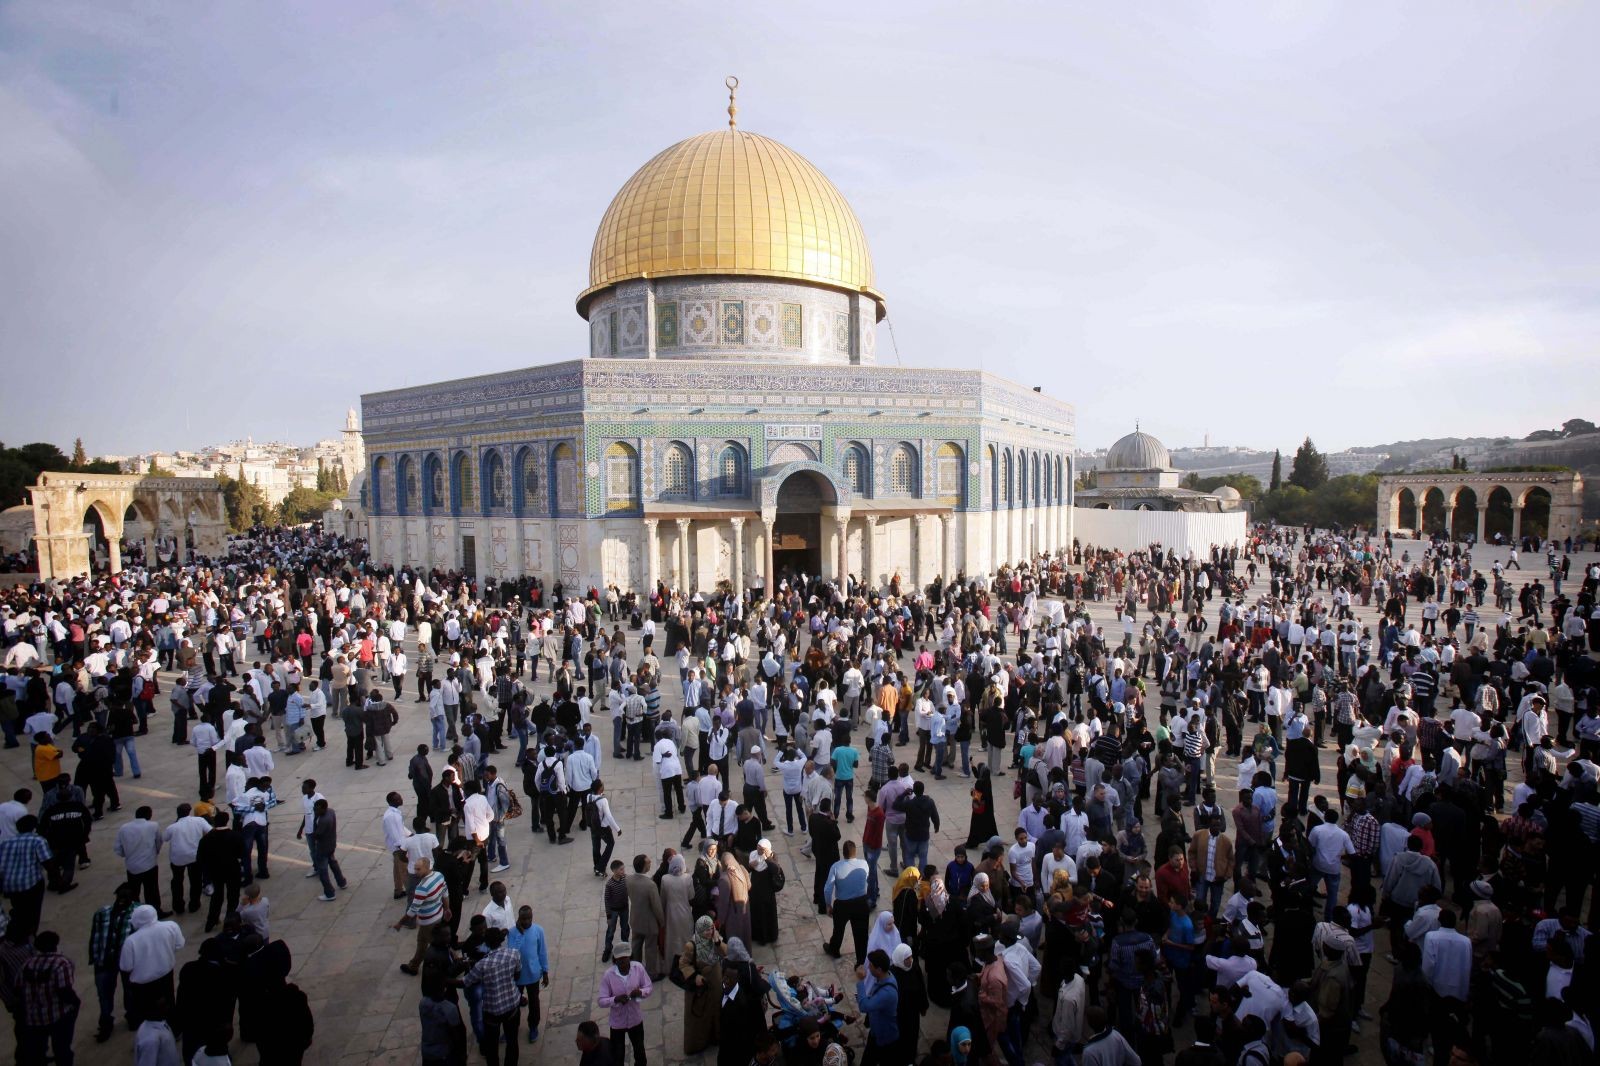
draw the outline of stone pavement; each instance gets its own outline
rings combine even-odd
[[[381,817],[389,790],[413,802],[404,761],[430,734],[424,705],[412,702],[415,686],[396,707],[403,718],[391,739],[399,761],[358,772],[343,766],[340,728],[330,720],[327,749],[279,759],[274,785],[284,802],[271,813],[270,879],[262,883],[272,909],[271,932],[290,946],[295,964],[291,978],[308,994],[317,1034],[307,1063],[414,1063],[419,1059],[418,982],[397,971],[415,946],[411,932],[390,930],[404,905],[392,900],[391,862],[384,850]],[[579,1021],[592,1016],[605,1032],[605,1010],[595,1005],[604,927],[600,880],[594,877],[586,834],[569,846],[552,846],[542,834],[531,837],[526,817],[507,827],[511,870],[492,876],[507,882],[513,904],[529,904],[546,932],[552,966],[551,985],[542,995],[544,1018],[537,1045],[520,1044],[523,1063],[574,1062],[573,1038]],[[138,740],[143,778],[119,780],[123,809],[96,824],[90,846],[93,866],[80,872],[79,889],[61,897],[47,892],[41,928],[57,930],[75,963],[82,1002],[76,1047],[80,1063],[129,1062],[132,1037],[122,1026],[104,1046],[93,1043],[96,998],[86,954],[91,914],[108,900],[123,871],[110,846],[117,828],[143,803],[154,807],[159,824],[169,824],[177,803],[194,801],[197,781],[192,748],[172,746],[164,698],[148,735]],[[832,960],[822,952],[832,924],[809,903],[814,863],[798,854],[805,838],[768,834],[789,882],[778,898],[782,932],[778,946],[750,946],[757,963],[854,990],[853,959]],[[660,820],[650,761],[619,763],[607,755],[600,770],[622,831],[613,857],[628,863],[640,852],[657,861],[665,847],[677,847],[688,822]],[[340,816],[339,860],[351,885],[332,903],[320,902],[304,846],[295,840],[300,782],[312,776]],[[655,1063],[715,1061],[715,1049],[698,1057],[682,1055],[681,991],[663,981],[645,1004],[647,1052]],[[942,828],[933,838],[929,856],[942,867],[968,831],[968,781],[953,775],[938,783],[921,774],[941,810]],[[32,783],[26,747],[0,755],[0,789],[5,796]],[[1391,981],[1380,934],[1366,1006],[1375,1014]],[[203,937],[203,913],[176,917],[188,941],[179,965],[193,958]],[[997,782],[998,818],[1003,834],[1016,821],[1009,776]],[[923,1045],[945,1031],[945,1012],[935,1006],[923,1021]],[[1364,1061],[1377,1061],[1375,1021],[1356,1038]],[[1323,791],[1332,797],[1336,751],[1323,750]],[[1111,606],[1090,604],[1093,619],[1114,633]],[[511,772],[514,750],[495,759],[515,788],[521,773]],[[1231,785],[1235,760],[1220,757],[1218,780]],[[236,1043],[238,1062],[254,1063],[255,1050]],[[677,712],[680,698],[667,685],[663,703]],[[468,896],[469,914],[481,909],[488,896]],[[1545,576],[1542,557],[1531,561],[1526,574]],[[1375,607],[1356,611],[1365,625],[1378,615]],[[1048,1059],[1043,1043],[1036,1040],[1034,1059]],[[1572,558],[1575,569],[1594,558],[1588,553]],[[1247,600],[1265,592],[1264,575]],[[858,1049],[863,1038],[857,1027],[849,1034]],[[1219,599],[1206,611],[1214,626]],[[533,690],[544,695],[550,688],[542,680]],[[162,899],[169,902],[164,867]],[[444,755],[433,755],[436,774]]]

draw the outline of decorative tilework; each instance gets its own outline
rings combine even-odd
[[[744,305],[742,301],[722,301],[720,307],[721,344],[743,344],[745,339],[745,328]]]
[[[782,308],[782,342],[785,347],[798,348],[803,345],[802,316],[801,304],[796,303],[783,303]]]
[[[643,306],[631,305],[623,308],[621,315],[621,351],[638,351],[644,347],[645,332]]]
[[[748,342],[753,345],[768,346],[776,346],[779,342],[777,314],[777,305],[770,301],[755,301],[749,305],[748,332]]]
[[[613,356],[617,355],[619,346],[617,311],[612,311],[607,314],[608,322],[609,354]]]
[[[836,312],[834,332],[834,346],[836,351],[843,353],[849,350],[850,327],[848,314]]]
[[[678,304],[674,302],[657,302],[656,307],[656,341],[658,348],[675,348],[679,342]]]
[[[715,316],[712,303],[708,301],[684,302],[682,309],[681,330],[684,345],[707,345],[715,343]]]

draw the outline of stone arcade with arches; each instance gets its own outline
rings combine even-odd
[[[860,223],[838,190],[805,159],[779,143],[732,127],[689,138],[655,156],[622,187],[600,222],[577,312],[588,322],[588,359],[363,396],[361,417],[367,455],[367,526],[373,558],[398,567],[459,569],[488,580],[533,574],[549,585],[649,588],[659,579],[687,589],[770,587],[778,574],[806,573],[921,584],[962,571],[972,574],[1071,542],[1074,424],[1071,405],[983,372],[879,365],[875,329],[886,313]]]
[[[148,558],[187,560],[195,554],[220,555],[226,548],[228,526],[221,487],[215,479],[41,472],[35,485],[29,487],[33,512],[33,535],[41,580],[74,577],[96,570],[115,574],[122,570],[121,543],[141,542]]]
[[[1496,472],[1445,471],[1437,473],[1395,474],[1379,478],[1377,523],[1380,532],[1415,531],[1420,535],[1446,533],[1458,539],[1473,534],[1480,542],[1492,539],[1497,533],[1513,541],[1526,534],[1559,539],[1577,534],[1583,516],[1583,478],[1574,471],[1515,470]]]

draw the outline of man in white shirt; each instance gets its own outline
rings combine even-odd
[[[176,922],[159,920],[156,907],[142,905],[135,908],[130,920],[131,931],[124,941],[119,958],[119,966],[128,981],[125,1006],[130,1023],[138,1024],[161,1002],[172,1003],[174,995],[173,978],[177,951],[185,946],[185,937]]]
[[[673,817],[672,802],[676,796],[678,813],[684,813],[686,809],[682,778],[683,770],[676,745],[670,737],[663,735],[654,744],[652,759],[659,784],[663,808],[660,818],[669,820]]]
[[[403,798],[399,792],[390,792],[385,799],[387,804],[382,821],[386,849],[393,857],[394,900],[404,898],[408,890],[407,874],[408,862],[406,847],[407,838],[413,835],[406,823],[403,811]]]
[[[1353,842],[1347,831],[1337,823],[1338,811],[1329,810],[1322,814],[1323,821],[1311,830],[1307,838],[1313,851],[1312,865],[1326,892],[1324,921],[1332,921],[1337,905],[1343,865],[1346,857],[1354,855]]]
[[[178,805],[176,820],[163,830],[162,840],[166,844],[171,875],[172,911],[177,914],[184,911],[184,881],[187,876],[189,891],[188,913],[199,911],[202,897],[201,882],[201,869],[197,861],[198,847],[201,840],[212,828],[206,819],[193,815],[191,806],[186,803]]]
[[[1427,933],[1422,940],[1422,970],[1425,978],[1438,997],[1458,1000],[1463,1006],[1467,1002],[1473,966],[1472,941],[1456,929],[1456,914],[1452,911],[1442,911],[1439,916],[1439,927]]]

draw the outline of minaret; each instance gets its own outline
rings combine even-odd
[[[345,477],[352,486],[365,468],[364,442],[356,408],[348,409],[341,445],[341,461],[344,467]]]

